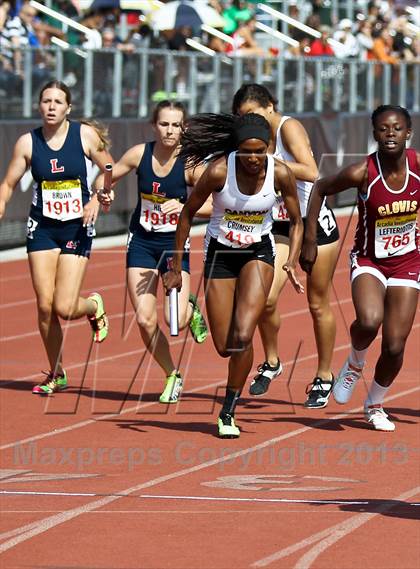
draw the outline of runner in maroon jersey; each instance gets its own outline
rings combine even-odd
[[[347,403],[364,367],[367,349],[376,337],[382,324],[382,340],[381,353],[376,364],[375,373],[365,404],[365,418],[376,430],[393,431],[396,427],[388,418],[382,407],[385,395],[402,366],[406,341],[413,325],[420,286],[420,257],[417,221],[420,199],[420,154],[413,149],[406,149],[406,143],[411,135],[411,118],[406,109],[398,106],[384,105],[377,108],[372,115],[373,133],[378,145],[378,151],[368,156],[367,160],[351,165],[332,176],[317,181],[312,192],[307,217],[307,226],[301,256],[301,266],[309,274],[316,258],[316,222],[323,197],[354,187],[358,188],[358,205],[359,217],[354,246],[350,254],[352,294],[356,317],[351,326],[351,352],[339,374],[333,389],[334,399],[341,404]]]

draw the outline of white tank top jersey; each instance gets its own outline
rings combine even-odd
[[[213,192],[213,212],[207,227],[206,240],[207,244],[211,237],[223,244],[233,248],[247,247],[261,240],[261,236],[269,234],[272,224],[272,209],[276,199],[276,193],[274,189],[274,157],[267,154],[267,167],[265,179],[263,185],[257,194],[251,195],[242,194],[238,187],[236,176],[236,152],[231,152],[228,157],[227,164],[227,174],[225,184],[220,192]]]
[[[300,206],[301,216],[305,217],[310,194],[314,183],[308,181],[296,180],[298,197]],[[289,116],[282,116],[276,135],[276,146],[274,156],[279,158],[284,161],[296,162],[295,158],[285,149],[281,135],[281,128],[286,121],[292,117]],[[273,208],[273,221],[288,221],[289,217],[282,198],[279,194],[276,200],[275,206]]]

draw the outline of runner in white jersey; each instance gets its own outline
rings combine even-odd
[[[226,394],[218,420],[218,430],[221,437],[239,437],[239,430],[234,421],[235,407],[253,363],[253,335],[267,299],[274,275],[274,241],[270,231],[272,222],[271,211],[278,193],[282,193],[290,218],[290,244],[289,257],[282,266],[297,292],[304,292],[295,274],[295,266],[303,232],[294,176],[288,167],[267,154],[270,137],[270,126],[264,118],[255,113],[240,117],[229,115],[199,115],[191,120],[181,139],[181,155],[193,165],[202,162],[209,154],[211,163],[200,179],[182,210],[176,234],[173,270],[164,276],[166,289],[182,286],[181,272],[182,250],[189,233],[193,216],[212,193],[213,211],[207,232],[204,274],[207,312],[214,345],[221,356],[230,358]]]
[[[312,273],[307,279],[307,298],[312,317],[318,356],[318,364],[315,377],[307,390],[308,396],[304,406],[311,408],[321,408],[327,405],[333,383],[331,363],[335,339],[335,319],[329,303],[331,280],[338,254],[338,228],[333,212],[325,202],[319,217],[317,238],[318,250],[318,257]],[[268,151],[284,162],[295,175],[301,213],[305,223],[306,210],[313,183],[319,174],[312,152],[308,135],[301,123],[293,118],[281,115],[276,108],[277,101],[265,87],[257,84],[246,84],[241,87],[234,96],[232,108],[234,114],[243,115],[250,113],[260,114],[269,122],[271,129],[271,139]],[[280,195],[273,209],[273,233],[276,245],[276,258],[274,279],[265,309],[258,324],[265,352],[266,360],[258,368],[258,372],[250,386],[250,395],[260,396],[266,393],[272,380],[282,373],[282,365],[278,353],[278,334],[280,327],[280,315],[277,309],[278,298],[287,280],[287,276],[281,267],[289,253],[290,242],[289,237],[290,225],[287,211]]]

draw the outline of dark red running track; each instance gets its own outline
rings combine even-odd
[[[218,357],[210,340],[200,347],[182,336],[173,343],[187,384],[181,402],[171,409],[156,402],[163,385],[162,373],[145,353],[131,311],[124,308],[124,252],[119,248],[95,251],[88,269],[85,291],[98,290],[104,294],[112,328],[108,341],[89,352],[89,330],[86,321],[71,323],[66,332],[65,361],[71,385],[68,392],[44,399],[31,395],[31,387],[47,364],[37,331],[35,305],[25,260],[0,264],[1,378],[1,539],[2,567],[187,569],[268,568],[348,568],[353,567],[417,569],[420,565],[420,536],[418,522],[420,509],[419,426],[419,318],[410,336],[403,369],[389,395],[386,407],[398,426],[394,433],[378,433],[366,426],[361,413],[367,383],[359,385],[350,406],[340,407],[332,401],[324,411],[310,411],[303,408],[306,384],[311,381],[317,364],[312,327],[304,297],[299,297],[288,286],[279,303],[284,322],[280,337],[280,354],[286,364],[283,376],[274,382],[265,398],[245,397],[236,419],[243,432],[239,440],[219,440],[216,435],[216,421],[226,376],[226,361]],[[337,338],[333,369],[338,370],[348,352],[348,325],[353,317],[346,256],[351,244],[352,228],[345,242],[334,281]],[[193,287],[200,285],[201,237],[193,238]],[[369,355],[365,379],[370,382],[381,339],[376,341]],[[255,366],[263,360],[259,337],[255,342]],[[339,220],[343,234],[348,219]]]

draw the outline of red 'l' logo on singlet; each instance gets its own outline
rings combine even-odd
[[[152,194],[156,195],[165,196],[166,196],[166,193],[160,193],[159,190],[161,183],[159,182],[152,182]]]
[[[51,172],[53,173],[57,173],[64,172],[64,168],[63,166],[59,167],[57,165],[58,159],[52,159],[50,160],[51,168]]]

